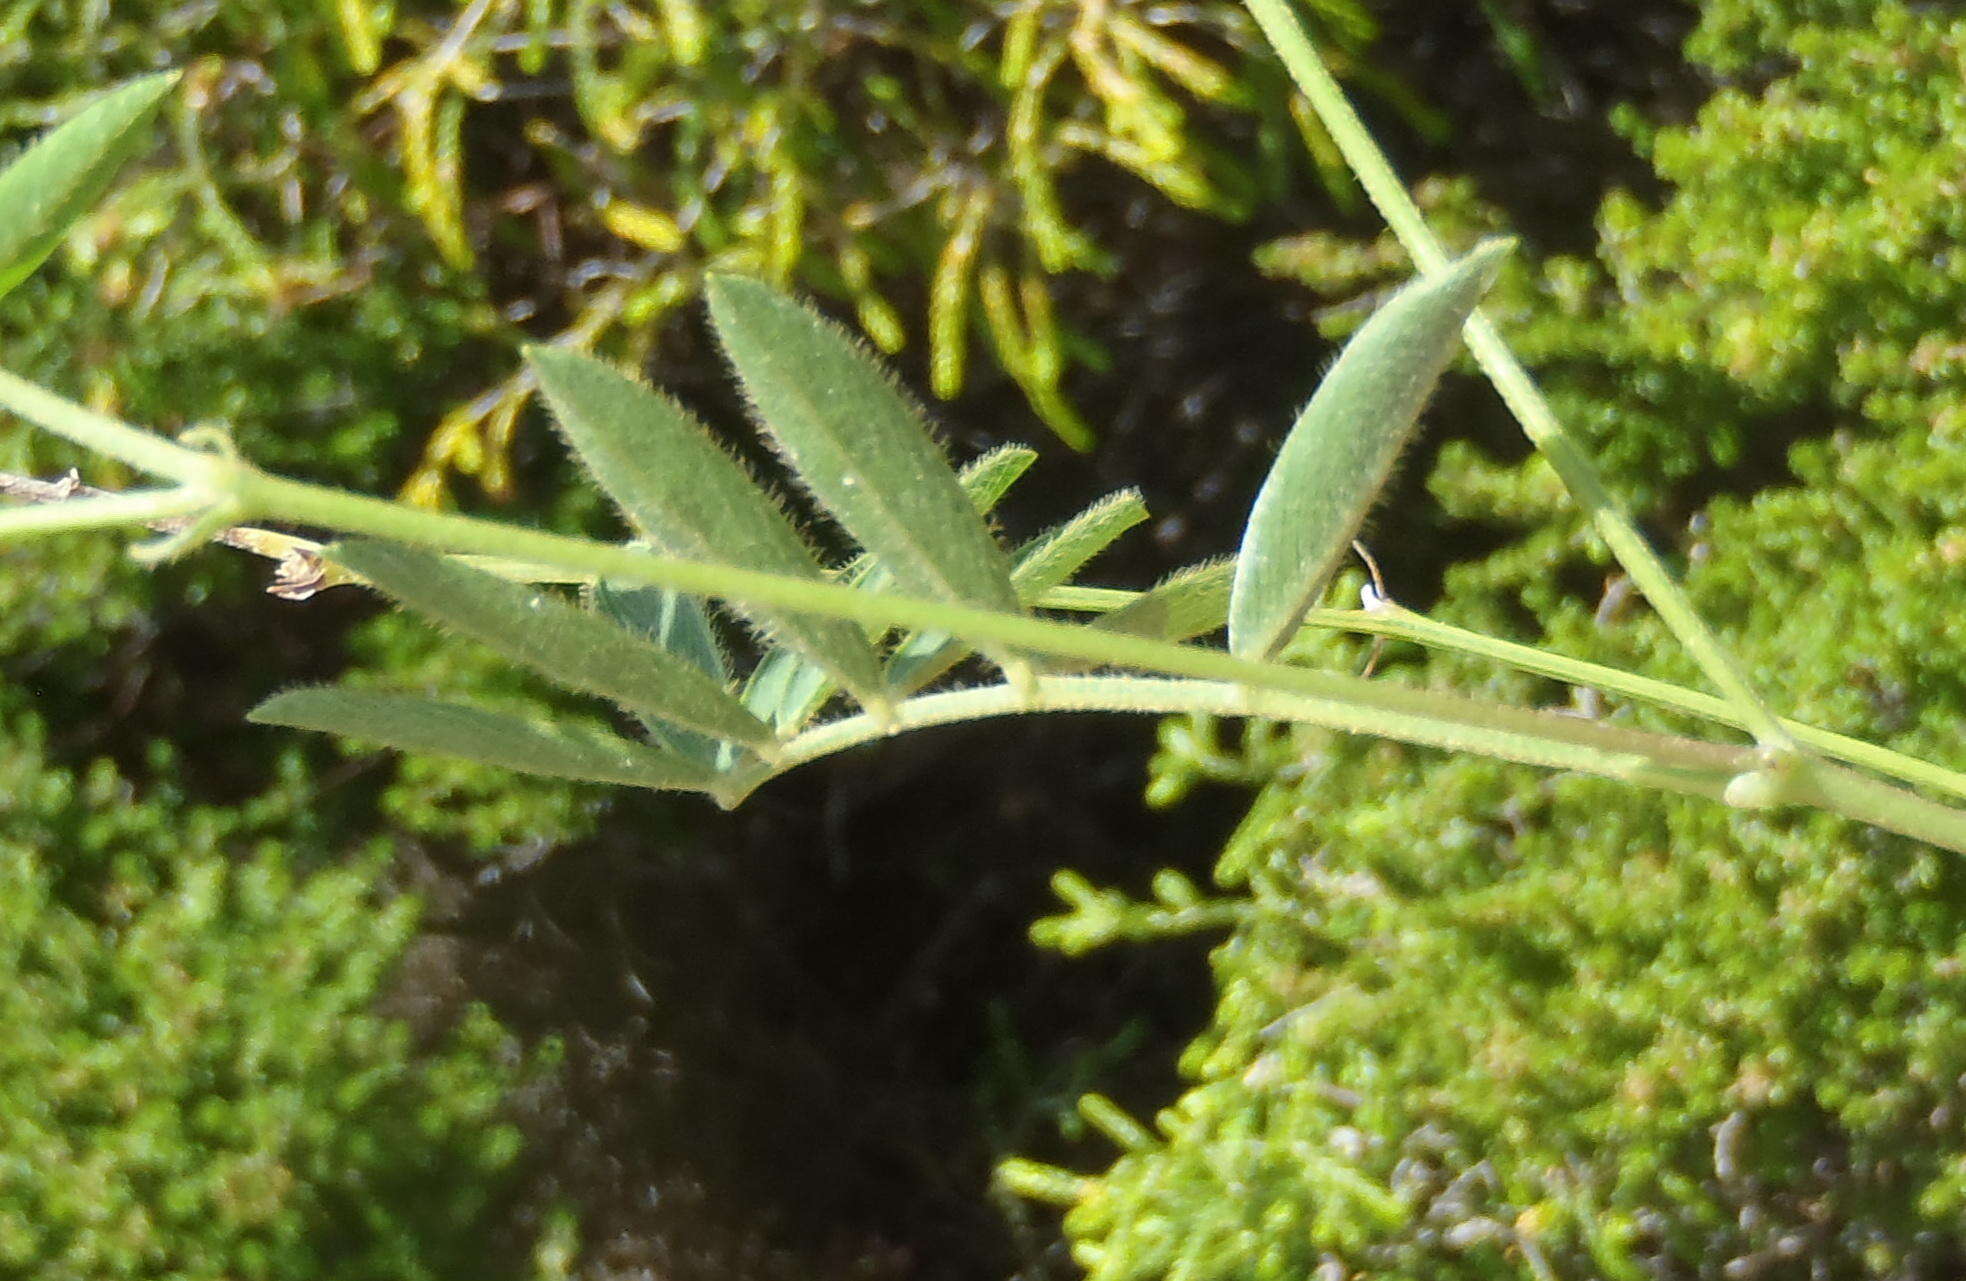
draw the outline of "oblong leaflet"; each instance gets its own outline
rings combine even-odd
[[[1287,642],[1336,569],[1407,442],[1430,393],[1458,346],[1461,328],[1492,281],[1513,241],[1488,241],[1441,272],[1409,284],[1369,318],[1345,348],[1294,425],[1256,499],[1236,563],[1228,616],[1230,650],[1241,657],[1269,659]]]
[[[1006,559],[930,435],[922,416],[859,345],[842,330],[755,280],[717,273],[706,283],[711,313],[728,354],[755,407],[761,424],[814,495],[910,595],[1019,613]]]
[[[715,778],[703,767],[638,743],[599,733],[544,729],[517,717],[422,696],[335,687],[294,689],[265,700],[247,715],[251,722],[324,732],[405,752],[453,757],[543,776],[671,790],[715,792]]]
[[[140,78],[105,94],[36,142],[0,173],[0,295],[4,295],[39,266],[60,243],[70,225],[100,200],[123,165],[146,146],[150,124],[179,77],[174,71]]]

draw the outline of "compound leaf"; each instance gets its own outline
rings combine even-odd
[[[716,737],[730,739],[768,751],[775,741],[770,729],[744,708],[719,680],[696,665],[598,615],[576,607],[548,593],[479,571],[427,551],[379,541],[357,540],[337,544],[329,555],[406,607],[569,689],[607,697],[634,711]]]
[[[1498,240],[1486,242],[1441,272],[1408,284],[1370,318],[1347,345],[1293,427],[1255,501],[1236,564],[1228,617],[1230,651],[1242,657],[1269,659],[1287,642],[1340,563],[1409,437],[1428,396],[1458,347],[1461,329],[1493,279],[1513,242]]]
[[[101,198],[122,166],[147,145],[150,124],[179,77],[174,71],[141,78],[107,93],[35,143],[0,174],[0,295],[4,295],[31,273],[56,249],[70,225]]]
[[[717,273],[706,282],[711,313],[728,354],[754,405],[760,421],[820,503],[885,567],[905,593],[1012,613],[1020,609],[1004,555],[928,431],[922,416],[859,345],[843,331],[758,281]]]
[[[663,789],[714,792],[715,778],[703,766],[634,742],[601,733],[542,728],[517,717],[420,696],[335,687],[290,690],[261,703],[248,715],[252,722],[325,732],[406,752],[455,757],[523,772],[553,777]]]
[[[526,354],[561,428],[597,482],[645,537],[669,555],[819,581],[821,572],[804,541],[776,505],[688,412],[667,397],[583,354],[557,347],[532,347]],[[884,703],[880,664],[863,631],[849,622],[737,607],[770,635],[824,667],[863,702]]]

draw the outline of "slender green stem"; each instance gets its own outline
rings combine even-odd
[[[1368,610],[1312,610],[1305,620],[1306,625],[1406,640],[1432,648],[1487,659],[1521,671],[1679,711],[1738,729],[1749,728],[1736,705],[1712,695],[1649,677],[1469,631],[1395,606],[1381,606]],[[1795,739],[1836,759],[1966,800],[1966,774],[1807,723],[1785,718],[1781,724]]]
[[[148,473],[198,488],[216,489],[220,474],[228,460],[180,445],[59,397],[5,370],[0,370],[0,406],[70,441]]]
[[[212,507],[212,496],[183,488],[170,490],[136,491],[55,504],[0,509],[0,541],[28,535],[122,527],[179,519]]]
[[[910,730],[991,717],[1070,711],[1117,711],[1156,714],[1200,713],[1228,716],[1255,716],[1404,739],[1397,720],[1367,720],[1350,704],[1220,682],[1119,676],[1038,676],[1031,687],[1001,684],[921,695],[895,705],[887,722],[862,713],[832,721],[787,740],[777,763],[737,774],[731,789],[740,797],[787,768]],[[1609,751],[1595,746],[1508,744],[1498,753],[1488,731],[1432,725],[1410,739],[1448,748],[1458,736],[1467,750],[1717,799],[1740,766],[1745,753],[1669,736],[1621,734],[1618,748]]]
[[[1464,330],[1471,350],[1537,449],[1542,452],[1640,590],[1723,695],[1738,708],[1742,721],[1766,748],[1794,752],[1796,743],[1698,613],[1651,546],[1623,514],[1590,461],[1563,428],[1536,385],[1486,318],[1476,313]],[[1445,251],[1323,62],[1287,0],[1245,0],[1248,7],[1374,203],[1417,266],[1426,273],[1438,272],[1448,260]]]
[[[1310,610],[1304,621],[1305,626],[1406,640],[1434,649],[1483,658],[1517,670],[1661,706],[1738,729],[1749,729],[1737,705],[1697,690],[1456,627],[1393,605],[1382,605],[1369,610]],[[1883,775],[1966,799],[1966,774],[1858,739],[1785,717],[1780,723],[1795,739],[1837,760],[1874,770]],[[1130,603],[1139,593],[1118,589],[1073,586],[1049,590],[1037,603],[1044,608],[1093,613],[1108,613]]]
[[[1955,851],[1966,851],[1966,812],[1940,804],[1873,779],[1814,760],[1796,762],[1795,777],[1789,784],[1785,801],[1808,805]]]

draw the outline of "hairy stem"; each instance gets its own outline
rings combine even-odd
[[[1739,708],[1727,700],[1664,681],[1469,631],[1393,605],[1383,605],[1367,610],[1314,610],[1307,616],[1305,625],[1406,640],[1431,648],[1486,659],[1524,672],[1645,702],[1739,729],[1750,729]],[[1796,740],[1832,758],[1966,800],[1966,774],[1858,739],[1784,717],[1780,723]]]
[[[1488,754],[1523,763],[1576,771],[1667,790],[1718,799],[1752,753],[1670,736],[1617,731],[1615,744],[1538,744],[1473,726],[1407,723],[1405,719],[1335,700],[1249,687],[1242,683],[1121,676],[1039,676],[1029,688],[1009,683],[920,695],[896,705],[888,722],[861,713],[829,722],[788,739],[779,762],[738,775],[743,793],[787,768],[884,738],[896,732],[999,716],[1077,711],[1257,716]]]
[[[1440,746],[1456,746],[1560,768],[1572,768],[1571,748],[1642,756],[1654,746],[1652,737],[1553,713],[1498,707],[1445,692],[1412,690],[1353,676],[1242,660],[1219,650],[1157,641],[1044,620],[667,557],[632,547],[597,543],[459,516],[434,513],[251,472],[240,476],[235,495],[249,509],[350,532],[417,543],[438,549],[553,564],[600,577],[876,625],[894,625],[956,635],[968,642],[994,642],[1034,654],[1213,680],[1321,699],[1345,708],[1346,728]],[[1685,755],[1659,764],[1701,769],[1740,768],[1745,753],[1684,739]]]

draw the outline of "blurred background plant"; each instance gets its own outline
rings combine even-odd
[[[1217,1017],[1182,1060],[1190,1087],[1147,1128],[1091,1097],[1086,1112],[1125,1153],[1098,1177],[1014,1162],[1010,1182],[1065,1203],[1077,1258],[1093,1278],[1834,1276],[1905,1280],[1959,1273],[1958,1213],[1966,1190],[1966,978],[1960,866],[1937,852],[1801,816],[1732,819],[1697,803],[1653,803],[1601,785],[1310,734],[1253,734],[1239,747],[1201,725],[1166,730],[1154,786],[1165,800],[1206,782],[1261,783],[1255,804],[1215,870],[1221,898],[1188,907],[1061,882],[1069,911],[1039,926],[1039,939],[1073,950],[1236,920],[1215,954]],[[1764,684],[1802,718],[1956,760],[1966,692],[1958,668],[1960,563],[1966,559],[1966,278],[1956,177],[1966,156],[1958,82],[1966,25],[1949,12],[1888,1],[1796,7],[1709,0],[1688,49],[1717,75],[1743,73],[1684,125],[1626,121],[1667,191],[1656,201],[1615,194],[1601,208],[1597,260],[1559,257],[1509,276],[1494,307],[1570,422],[1680,557],[1696,600]],[[1635,604],[1545,466],[1471,432],[1442,451],[1427,481],[1442,506],[1498,549],[1447,570],[1436,614],[1681,681],[1694,677],[1651,614]],[[1271,246],[1265,265],[1327,289],[1400,275],[1397,250],[1315,235]],[[1381,662],[1387,679],[1483,687],[1521,700],[1551,699],[1552,687],[1393,647]],[[1465,183],[1432,186],[1435,216],[1465,239],[1496,219]],[[1364,645],[1328,640],[1310,648],[1324,661],[1360,663]]]

